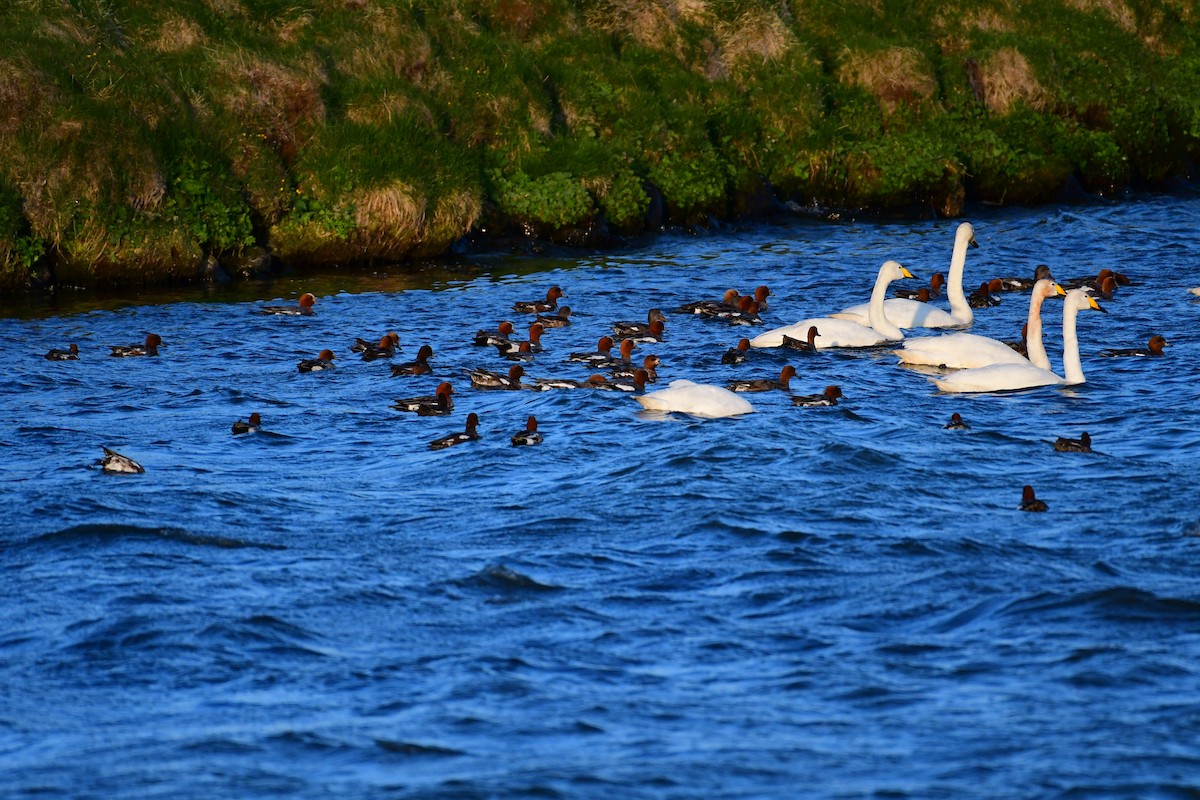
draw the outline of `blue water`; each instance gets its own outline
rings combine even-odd
[[[603,255],[477,258],[452,267],[299,277],[260,286],[143,296],[127,302],[87,295],[13,307],[0,323],[0,450],[5,519],[0,538],[0,796],[97,797],[611,798],[910,797],[1196,797],[1200,790],[1200,432],[1200,307],[1185,290],[1200,283],[1200,199],[1148,198],[1122,204],[1027,210],[974,209],[979,248],[967,256],[967,289],[994,275],[1029,275],[1043,261],[1062,279],[1116,267],[1137,282],[1079,320],[1086,385],[999,395],[948,397],[883,351],[799,356],[760,350],[738,368],[718,360],[747,331],[669,312],[678,303],[771,285],[771,327],[864,301],[880,262],[895,257],[923,279],[948,266],[955,222],[786,222],[689,237],[676,234]],[[794,408],[782,392],[749,396],[759,413],[725,421],[646,417],[630,397],[600,392],[473,392],[463,369],[508,364],[470,339],[555,283],[565,288],[575,323],[549,333],[528,375],[586,377],[564,354],[592,349],[611,321],[668,309],[668,341],[642,350],[661,355],[660,380],[776,376],[784,363],[797,364],[796,394],[839,383],[848,399],[835,409]],[[400,332],[405,360],[432,343],[436,375],[391,379],[387,361],[364,363],[348,350],[354,337]],[[425,419],[389,410],[391,399],[430,392],[444,378],[458,390],[454,416]],[[975,333],[1016,338],[1029,295],[1008,293],[999,307],[978,311]],[[263,301],[290,302],[309,289],[320,296],[313,318],[270,318],[251,313]],[[1097,359],[1099,348],[1143,346],[1153,332],[1170,340],[1165,359]],[[139,342],[150,331],[167,341],[159,359],[109,359],[106,345]],[[461,428],[468,411],[481,416],[481,441],[434,453],[425,443]],[[96,467],[103,444],[142,462],[145,475],[107,476]],[[295,363],[327,347],[338,354],[335,371],[300,375]],[[1056,454],[1052,440],[1087,430],[1094,454]],[[546,439],[535,449],[508,446],[533,412]],[[1062,365],[1057,306],[1047,302],[1047,350]],[[266,432],[233,438],[230,424],[259,410]],[[1045,515],[1016,510],[1025,483],[1050,505]],[[50,364],[40,355],[75,340],[80,361]],[[968,432],[941,428],[955,410],[973,426]]]

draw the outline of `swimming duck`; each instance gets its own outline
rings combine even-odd
[[[1045,279],[1053,280],[1049,266],[1045,264],[1038,264],[1032,278],[1007,277],[998,278],[999,286],[993,291],[1006,292],[1027,290],[1034,287],[1038,281]]]
[[[111,351],[109,356],[118,357],[158,356],[158,347],[166,346],[158,334],[151,333],[147,335],[144,345],[110,346]]]
[[[739,291],[731,288],[724,292],[722,300],[718,301],[706,300],[687,303],[679,307],[678,312],[702,315],[714,315],[718,313],[737,310],[740,297]]]
[[[538,431],[537,421],[534,415],[529,415],[525,429],[511,437],[511,442],[513,446],[531,446],[539,444],[543,441],[541,434]]]
[[[1044,512],[1048,510],[1047,504],[1043,501],[1036,498],[1033,487],[1029,485],[1023,487],[1022,501],[1019,507],[1021,511],[1040,512]]]
[[[520,379],[524,374],[524,368],[518,364],[509,368],[507,375],[503,375],[486,369],[476,369],[468,371],[472,385],[479,389],[494,389],[517,390],[522,388]]]
[[[421,346],[414,361],[396,365],[391,365],[391,377],[422,375],[432,373],[432,368],[428,363],[428,359],[433,357],[433,349],[427,344]]]
[[[305,293],[298,300],[297,304],[292,306],[263,306],[257,309],[257,313],[268,315],[292,316],[309,315],[313,314],[313,306],[316,301],[316,297],[311,293]]]
[[[587,362],[590,367],[597,369],[607,369],[624,366],[632,365],[631,357],[632,353],[636,346],[636,339],[630,338],[621,340],[618,357],[610,354],[607,360],[602,361],[598,359]]]
[[[1164,356],[1163,348],[1169,346],[1167,341],[1162,335],[1154,335],[1149,339],[1148,348],[1110,349],[1101,350],[1098,355],[1106,357],[1157,357]]]
[[[527,341],[528,346],[527,350],[534,353],[541,352],[543,348],[540,342],[540,337],[544,330],[543,322],[533,322],[529,328],[529,337]],[[506,340],[508,341],[496,343],[496,347],[501,355],[506,355],[520,351],[522,342],[511,340]]]
[[[356,336],[354,344],[350,348],[352,352],[361,353],[370,349],[382,346],[383,339],[386,339],[394,350],[400,347],[400,338],[398,334],[394,332],[390,332],[383,337],[378,343]]]
[[[67,350],[52,349],[44,355],[45,360],[55,361],[78,360],[78,347],[76,343],[70,343]]]
[[[733,325],[759,325],[764,324],[759,315],[760,307],[753,297],[745,296],[740,299],[737,308],[733,310],[719,312],[715,315],[711,315],[707,318],[717,319]]]
[[[1112,300],[1118,285],[1115,278],[1111,275],[1104,278],[1098,287],[1094,291],[1095,296],[1101,299],[1108,300]]]
[[[442,382],[437,387],[433,396],[422,396],[398,399],[394,401],[391,407],[400,411],[415,413],[419,416],[437,416],[450,414],[453,408],[452,385],[448,382]]]
[[[930,304],[899,298],[886,299],[881,310],[888,323],[898,328],[965,328],[973,323],[974,313],[964,293],[962,284],[966,255],[969,247],[978,247],[972,224],[964,221],[957,227],[946,289],[950,308],[949,313]],[[828,316],[832,318],[852,321],[878,328],[868,320],[869,303],[855,306]],[[830,331],[824,331],[823,336],[829,335]]]
[[[646,355],[643,360],[643,365],[639,368],[647,374],[646,381],[652,383],[657,381],[657,368],[661,363],[660,358],[656,355]],[[613,378],[633,378],[639,369],[630,363],[629,365],[620,365],[612,367],[611,374]]]
[[[896,261],[888,260],[880,267],[868,306],[869,326],[845,319],[826,317],[805,319],[790,325],[767,331],[750,340],[752,348],[781,347],[785,336],[796,338],[807,336],[809,328],[816,325],[821,332],[815,341],[815,346],[819,349],[838,347],[870,347],[890,341],[902,341],[905,335],[884,313],[886,295],[889,285],[900,278],[913,278],[912,274]],[[924,308],[925,304],[913,303]]]
[[[720,418],[755,412],[754,407],[745,399],[723,387],[705,384],[698,384],[692,381],[680,379],[672,382],[665,388],[638,396],[634,398],[645,410],[684,413],[703,418]]]
[[[782,347],[796,350],[807,353],[815,353],[817,349],[815,341],[820,334],[818,329],[815,325],[808,328],[806,340],[797,339],[787,335],[783,335]]]
[[[1001,300],[995,293],[1000,291],[1002,284],[999,279],[993,279],[990,281],[986,281],[981,284],[980,288],[971,294],[968,298],[968,303],[972,309],[977,309],[995,306],[1000,304]]]
[[[771,293],[769,288],[765,285],[760,285],[754,290],[753,297],[754,301],[758,308],[757,313],[765,313],[768,309],[768,304],[767,299]]]
[[[955,430],[967,430],[971,428],[962,418],[960,412],[954,412],[951,417],[949,422],[943,426],[944,429]]]
[[[392,358],[399,343],[399,334],[391,333],[382,337],[377,344],[363,343],[366,345],[359,350],[364,361],[370,361],[382,358]],[[357,348],[357,342],[362,342],[361,338],[355,343]]]
[[[604,391],[639,392],[644,391],[648,376],[647,370],[639,368],[634,373],[632,377],[632,383],[608,379],[599,374],[594,374],[580,384],[581,388],[589,388]]]
[[[649,333],[654,322],[659,321],[664,322],[668,320],[659,308],[652,308],[647,312],[647,322],[616,321],[610,325],[617,338],[627,338]]]
[[[1058,437],[1054,443],[1054,450],[1058,452],[1074,452],[1091,453],[1091,438],[1088,432],[1083,432],[1079,439],[1071,439],[1062,437]]]
[[[941,290],[945,283],[945,277],[943,273],[939,272],[934,272],[931,277],[929,286],[916,289],[902,288],[896,289],[892,294],[898,298],[918,300],[920,302],[927,302],[932,298],[940,296]]]
[[[476,333],[474,340],[475,345],[482,346],[496,345],[506,343],[510,337],[514,332],[514,324],[510,321],[503,321],[498,324],[498,329],[494,331],[480,330]]]
[[[815,395],[798,395],[792,397],[793,405],[804,407],[819,407],[836,406],[839,398],[845,398],[840,388],[834,384],[826,387],[823,393]]]
[[[574,362],[579,362],[587,364],[594,364],[607,363],[612,361],[611,349],[614,344],[614,339],[608,335],[600,337],[596,352],[576,352],[572,353],[568,356],[567,361]]]
[[[261,426],[261,417],[259,412],[253,412],[249,417],[248,421],[240,420],[235,421],[232,425],[232,433],[235,435],[254,433],[258,431]]]
[[[754,379],[730,381],[726,387],[732,392],[763,392],[778,389],[784,391],[790,391],[789,380],[798,373],[793,365],[787,365],[782,368],[778,379]]]
[[[631,341],[637,343],[662,342],[665,336],[665,323],[661,320],[654,320],[645,331],[626,335],[616,334],[613,338],[623,341]]]
[[[298,364],[298,369],[300,373],[327,370],[333,367],[332,361],[336,358],[332,351],[326,349],[321,351],[315,359],[305,360],[301,360]]]
[[[105,472],[132,474],[144,473],[144,468],[136,461],[126,456],[120,454],[106,447],[102,447],[105,455],[98,463]]]
[[[1076,289],[1067,293],[1063,310],[1064,376],[1060,377],[1047,368],[1039,367],[1032,363],[995,363],[985,366],[961,370],[945,377],[930,379],[944,392],[983,392],[1013,390],[1052,385],[1074,385],[1084,383],[1086,379],[1081,366],[1076,328],[1077,315],[1080,310],[1089,309],[1105,311],[1085,289]],[[1032,349],[1035,338],[1031,335],[1029,345]]]
[[[520,313],[533,313],[538,314],[553,311],[557,308],[558,299],[566,296],[558,285],[548,288],[545,301],[526,301],[514,303],[513,309]]]
[[[736,347],[728,349],[723,355],[721,361],[724,364],[729,364],[734,365],[743,363],[746,359],[750,346],[750,341],[746,338],[742,338]]]
[[[528,363],[532,362],[535,354],[529,341],[522,341],[517,343],[517,348],[514,352],[505,345],[496,345],[501,356],[507,360],[517,362]]]
[[[434,440],[429,443],[429,448],[435,450],[442,449],[467,442],[477,440],[479,437],[477,430],[479,420],[478,416],[475,412],[471,412],[467,418],[465,428],[463,432],[448,435]]]
[[[1108,268],[1102,268],[1096,275],[1072,278],[1065,281],[1060,282],[1062,286],[1068,290],[1082,288],[1090,288],[1094,290],[1100,289],[1106,278],[1112,277],[1116,283],[1124,285],[1130,283],[1127,277],[1119,274]]]
[[[563,306],[557,309],[557,313],[552,316],[546,316],[540,315],[536,317],[536,321],[542,324],[545,329],[564,327],[570,325],[571,310],[569,306]]]

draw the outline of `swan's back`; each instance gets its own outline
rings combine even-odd
[[[943,378],[931,379],[942,392],[980,392],[1014,390],[1059,384],[1064,381],[1053,372],[1036,367],[1031,364],[994,364],[987,366],[961,370]]]
[[[930,304],[904,298],[889,298],[884,303],[885,317],[899,328],[911,328],[915,327],[936,328],[963,327],[968,323],[955,317],[951,314]],[[830,315],[831,318],[853,321],[867,326],[869,304],[860,304]]]
[[[633,398],[646,409],[658,411],[687,413],[695,416],[716,418],[754,412],[754,408],[749,402],[723,387],[705,384],[697,384],[689,380],[680,379],[670,383],[667,388],[648,393]]]
[[[953,369],[977,368],[994,364],[1005,363],[1019,365],[1029,365],[1029,360],[1004,343],[981,335],[965,333],[954,333],[940,336],[911,338],[906,339],[902,350],[893,351],[902,363],[941,366]]]
[[[750,345],[757,348],[778,347],[783,345],[784,336],[807,341],[808,328],[816,326],[820,332],[814,341],[816,349],[844,347],[868,347],[887,341],[879,332],[868,326],[847,320],[826,317],[808,319],[786,326],[764,332],[750,341]]]

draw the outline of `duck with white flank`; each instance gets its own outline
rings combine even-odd
[[[442,382],[437,387],[433,396],[422,396],[398,399],[394,401],[391,407],[399,411],[415,413],[419,416],[437,416],[450,414],[453,408],[452,385],[448,382]]]
[[[567,361],[584,363],[589,365],[598,364],[604,364],[613,361],[613,357],[611,353],[611,349],[615,343],[612,336],[601,336],[598,342],[597,350],[593,352],[573,352],[568,356]]]
[[[746,338],[742,338],[736,347],[728,349],[722,356],[721,362],[724,364],[735,365],[743,363],[746,359],[750,346],[750,341]]]
[[[333,363],[335,356],[331,350],[323,349],[315,359],[301,360],[298,364],[298,371],[303,373],[323,371],[333,368]]]
[[[361,342],[364,346],[359,349],[363,360],[368,361],[384,358],[392,358],[399,343],[399,334],[391,333],[382,337],[376,345],[364,342],[360,339],[356,341],[355,348]]]
[[[474,344],[480,346],[492,346],[502,344],[507,342],[514,332],[514,324],[510,321],[503,321],[499,323],[497,330],[492,331],[486,330],[479,330],[476,334],[474,340]]]
[[[76,343],[70,343],[68,350],[53,349],[49,350],[44,356],[45,360],[56,361],[78,360],[79,349]]]
[[[1099,352],[1099,356],[1110,357],[1160,357],[1166,355],[1162,349],[1170,345],[1162,335],[1154,335],[1149,340],[1147,348],[1113,349],[1106,349]]]
[[[950,421],[942,427],[949,430],[969,430],[970,426],[965,422],[959,412],[954,412],[951,416]]]
[[[511,444],[514,446],[531,446],[539,444],[543,441],[542,435],[538,431],[538,426],[537,421],[534,415],[529,415],[525,429],[515,434],[511,438]]]
[[[518,390],[523,388],[520,379],[525,374],[522,365],[516,364],[509,368],[507,375],[500,374],[486,369],[476,369],[468,371],[472,385],[478,389],[491,389]]]
[[[110,356],[121,357],[157,356],[159,347],[165,346],[164,342],[158,334],[152,333],[147,335],[144,344],[139,345],[109,346],[111,350]]]
[[[610,324],[615,336],[622,339],[649,333],[654,322],[659,321],[664,322],[668,319],[659,308],[652,308],[647,312],[647,322],[618,321]]]
[[[477,430],[479,419],[477,413],[471,412],[467,418],[464,431],[459,433],[451,434],[434,440],[429,443],[429,448],[435,450],[442,449],[478,439],[479,437]]]
[[[569,306],[563,306],[558,308],[556,314],[550,316],[540,315],[536,317],[536,321],[542,324],[545,329],[558,328],[568,326],[571,322],[570,317],[572,312]]]
[[[544,331],[543,323],[539,322],[534,322],[529,327],[528,338],[527,342],[522,342],[515,340],[508,340],[496,343],[496,348],[501,355],[506,355],[519,352],[523,343],[529,345],[524,349],[528,352],[536,353],[542,351],[541,336]]]
[[[818,327],[814,325],[809,327],[805,340],[796,339],[790,336],[784,335],[781,346],[785,348],[791,349],[810,354],[817,353],[816,339],[820,334]]]
[[[834,384],[826,387],[823,393],[814,395],[797,395],[792,397],[793,405],[803,407],[823,407],[836,406],[839,398],[845,398],[840,388]]]
[[[540,314],[556,310],[559,299],[565,297],[565,295],[559,286],[552,286],[547,291],[545,300],[514,302],[513,309],[520,313],[529,313]]]

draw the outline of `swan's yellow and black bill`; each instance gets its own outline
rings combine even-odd
[[[1057,296],[1061,297],[1065,296],[1067,292],[1058,282],[1054,283],[1054,287],[1056,291]]]
[[[904,278],[914,278],[913,274],[905,267],[901,266],[901,271]]]
[[[1107,314],[1107,310],[1098,304],[1098,302],[1091,296],[1089,294],[1087,298],[1089,303],[1090,308],[1100,311]]]

